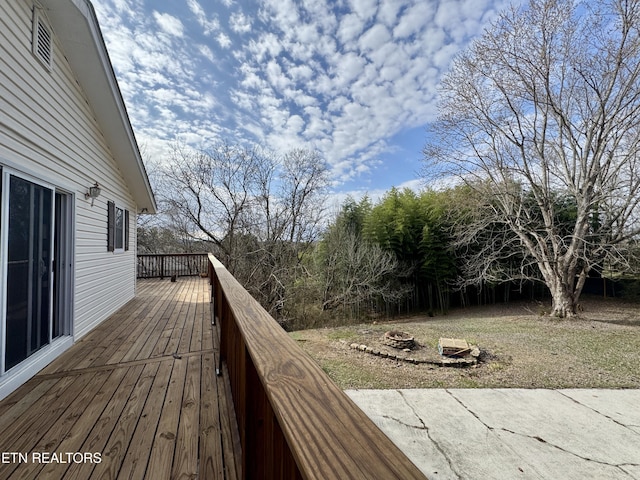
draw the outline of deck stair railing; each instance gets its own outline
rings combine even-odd
[[[209,254],[209,277],[212,287],[213,319],[220,330],[220,359],[218,373],[228,377],[239,435],[242,478],[287,479],[425,479],[424,475],[411,462],[296,343],[227,270],[214,256]]]

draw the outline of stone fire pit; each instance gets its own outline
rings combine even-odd
[[[383,337],[383,344],[400,350],[411,349],[415,346],[414,337],[407,333],[398,331],[386,331]]]

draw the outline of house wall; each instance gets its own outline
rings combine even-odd
[[[91,107],[76,80],[54,34],[53,67],[49,70],[31,53],[33,2],[24,0],[2,0],[0,4],[0,164],[26,173],[66,190],[74,195],[74,259],[75,297],[73,328],[74,338],[78,339],[131,299],[135,292],[136,205],[124,179],[104,139]],[[107,201],[114,201],[117,205],[130,211],[130,250],[119,253],[107,252]],[[91,207],[91,200],[86,200],[84,194],[97,180],[103,191]]]

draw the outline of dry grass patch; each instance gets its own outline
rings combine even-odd
[[[637,365],[640,349],[640,305],[611,300],[587,299],[580,319],[562,320],[539,316],[539,305],[524,304],[460,310],[438,317],[417,316],[392,322],[300,331],[291,334],[298,342],[342,388],[618,388],[640,388],[640,370]],[[379,357],[349,348],[351,343],[379,346],[384,331],[399,330],[412,334],[419,345],[417,350],[404,355],[437,357],[437,342],[440,337],[462,338],[482,348],[484,362],[473,368],[445,368],[424,364],[417,365]]]

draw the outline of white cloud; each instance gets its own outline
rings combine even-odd
[[[338,90],[346,88],[361,75],[367,62],[364,58],[353,52],[348,52],[347,54],[339,56],[334,61],[335,80],[334,83]]]
[[[249,43],[248,50],[248,54],[255,56],[254,61],[258,63],[262,62],[268,56],[275,57],[279,55],[283,48],[277,36],[271,32],[267,32],[259,37],[258,40],[253,40]]]
[[[198,22],[206,35],[211,35],[220,29],[220,25],[217,17],[209,18],[206,13],[200,4],[195,0],[187,0],[187,4],[192,13],[194,14]]]
[[[350,4],[353,11],[361,18],[365,20],[368,20],[374,17],[377,11],[377,0],[350,0]]]
[[[175,17],[171,15],[167,14],[162,14],[154,10],[153,14],[157,24],[164,32],[170,35],[177,37],[182,37],[184,33],[184,27],[181,21]]]
[[[266,69],[267,79],[270,85],[281,91],[285,89],[290,83],[287,77],[283,73],[281,68],[277,61],[273,59],[267,63]]]
[[[217,35],[216,39],[220,46],[225,49],[230,47],[232,43],[231,39],[225,34],[225,33],[221,32]]]
[[[380,164],[381,158],[392,150],[391,137],[407,129],[423,126],[435,117],[438,82],[453,58],[495,13],[494,3],[504,4],[507,0],[279,0],[264,0],[258,10],[231,1],[221,0],[228,10],[212,8],[211,2],[187,0],[185,12],[158,13],[156,3],[149,0],[105,0],[95,5],[136,133],[146,139],[158,138],[159,145],[178,134],[194,144],[206,137],[263,142],[265,147],[277,149],[305,146],[318,149],[329,162],[337,183],[369,176]],[[219,19],[229,19],[223,31]]]
[[[315,25],[307,23],[298,26],[293,32],[295,36],[295,41],[311,46],[315,46],[318,41],[320,40],[318,31]]]
[[[274,28],[276,28],[286,33],[289,27],[293,25],[301,24],[298,13],[298,6],[295,0],[264,0],[262,7],[260,11],[260,16],[263,22],[270,24]]]
[[[396,38],[406,38],[417,33],[426,26],[430,24],[434,15],[434,6],[433,2],[420,2],[406,9],[399,22],[395,27],[393,31]],[[454,6],[447,7],[454,11],[460,7]]]
[[[318,100],[314,97],[303,92],[299,90],[291,90],[292,95],[288,95],[298,106],[306,108],[318,105]]]
[[[309,80],[313,77],[313,71],[310,66],[305,64],[301,65],[297,65],[293,64],[289,69],[289,73],[293,81],[305,82]]]
[[[130,15],[135,14],[135,6],[131,4],[131,2],[127,0],[114,0],[114,6],[118,13],[124,15]]]
[[[357,14],[347,14],[341,19],[337,34],[338,38],[343,45],[348,46],[355,43],[355,42],[364,29],[364,22]]]
[[[381,48],[385,45],[387,45],[391,38],[387,29],[384,25],[376,24],[364,33],[359,39],[359,43],[361,50],[369,52],[370,51],[375,51]]]
[[[382,0],[379,5],[378,15],[377,16],[378,20],[388,27],[393,27],[397,21],[397,17],[402,9],[404,8],[406,2],[402,0]]]
[[[286,123],[286,127],[289,135],[296,135],[303,129],[305,122],[301,117],[297,115],[292,115],[294,116],[289,117]]]
[[[214,62],[215,60],[215,56],[213,52],[209,46],[205,45],[200,45],[198,48],[201,54],[202,55],[208,59],[209,61]]]
[[[237,33],[247,33],[251,31],[252,19],[241,12],[236,12],[231,14],[229,23],[232,30]]]

